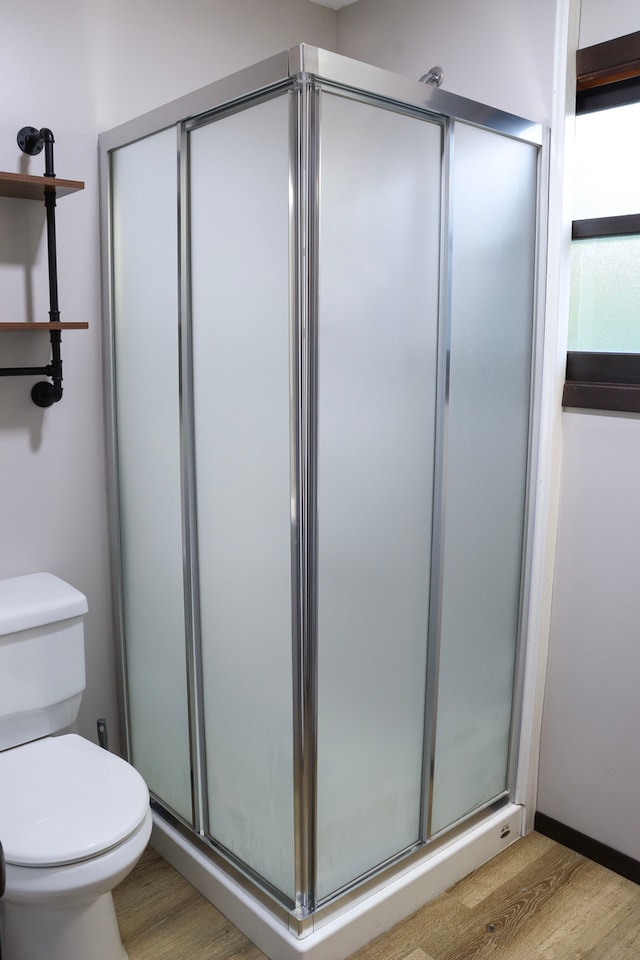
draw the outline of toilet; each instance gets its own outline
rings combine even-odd
[[[62,580],[46,572],[0,581],[0,836],[6,860],[6,888],[0,904],[0,928],[4,960],[126,960],[127,956],[120,937],[111,891],[134,867],[149,840],[152,825],[147,785],[134,768],[118,757],[73,733],[60,733],[75,722],[85,684],[83,618],[88,609],[85,596]]]

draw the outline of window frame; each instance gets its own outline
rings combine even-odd
[[[569,351],[567,355],[566,377],[562,403],[563,407],[640,413],[640,354]],[[586,113],[640,101],[640,31],[628,35],[578,50],[576,61],[577,79],[576,114]],[[572,225],[572,240],[635,235],[640,235],[640,213],[627,215],[575,220]]]

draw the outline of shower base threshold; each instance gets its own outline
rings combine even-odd
[[[151,842],[155,850],[162,856],[257,946],[271,960],[344,960],[358,949],[390,928],[503,850],[522,835],[522,807],[510,802],[429,854],[426,850],[424,858],[384,879],[378,887],[369,887],[362,896],[320,911],[309,933],[299,938],[281,918],[271,913],[266,906],[240,885],[186,837],[154,811],[154,825]]]

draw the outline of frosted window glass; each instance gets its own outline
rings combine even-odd
[[[615,108],[578,115],[576,119],[576,136],[575,145],[576,165],[574,189],[574,219],[580,219],[640,213],[640,179],[638,175],[638,158],[640,154],[640,103],[633,103]]]
[[[288,97],[284,95],[209,124],[191,133],[191,218],[195,428],[205,726],[211,835],[291,898],[294,894],[292,747],[292,682],[289,411],[289,234]]]
[[[452,309],[441,640],[432,823],[434,833],[503,792],[506,788],[515,655],[517,638],[527,457],[532,336],[534,248],[536,204],[536,150],[533,146],[460,124],[456,128],[455,150],[452,272]]]
[[[569,350],[640,353],[640,236],[627,236],[573,241],[571,259],[571,302],[569,332]]]
[[[318,750],[317,881],[320,899],[417,840],[419,831],[431,539],[439,255],[441,128],[437,125],[325,93],[322,98],[319,281],[318,536]]]
[[[178,373],[177,214],[176,131],[170,129],[115,151],[112,160],[116,410],[128,690],[133,761],[154,793],[185,819],[191,821],[190,763],[186,679],[181,520]]]

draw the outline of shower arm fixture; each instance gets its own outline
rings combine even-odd
[[[433,66],[428,72],[421,76],[419,82],[423,83],[427,85],[432,85],[438,88],[442,85],[444,74],[442,68],[438,66]]]
[[[61,333],[59,329],[50,329],[51,354],[51,363],[42,367],[29,367],[0,369],[0,376],[33,376],[44,375],[53,381],[38,381],[31,390],[31,398],[37,406],[45,408],[60,400],[63,392],[62,386]],[[49,317],[51,323],[59,323],[60,317],[58,297],[56,239],[55,219],[56,193],[54,186],[45,188],[45,201],[46,214],[50,310]],[[54,135],[49,128],[37,129],[26,125],[18,132],[17,141],[21,151],[31,156],[38,154],[44,149],[45,157],[45,177],[55,179],[53,156]]]

